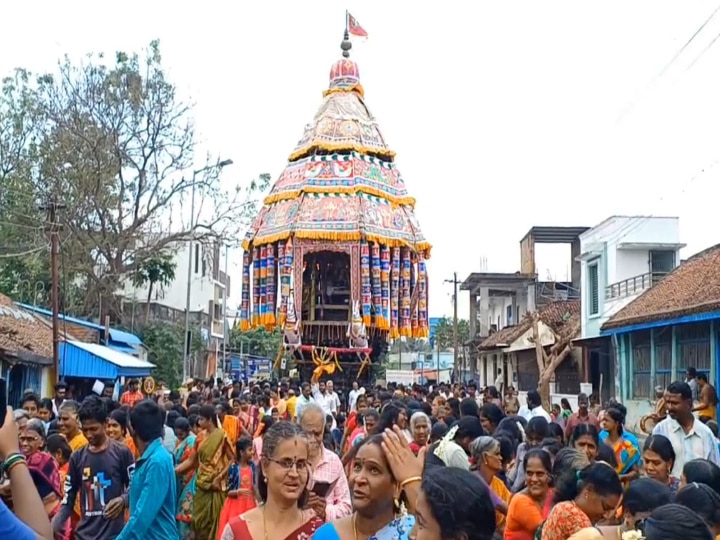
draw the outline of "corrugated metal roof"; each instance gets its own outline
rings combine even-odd
[[[155,366],[150,363],[125,353],[97,344],[84,343],[76,341],[69,341],[61,344],[60,351],[60,376],[105,379],[115,379],[119,377],[128,377],[132,376],[141,377],[150,375]]]
[[[110,340],[118,342],[118,344],[124,344],[132,346],[143,346],[142,341],[135,335],[131,333],[116,329],[110,327]],[[62,314],[59,314],[59,319],[69,323],[103,332],[105,331],[105,326],[86,320]],[[32,305],[16,302],[17,305],[29,311],[48,317],[52,317],[52,311]]]

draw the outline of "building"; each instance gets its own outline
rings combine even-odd
[[[0,293],[0,374],[7,382],[8,403],[14,406],[20,406],[21,397],[27,388],[39,393],[48,390],[54,377],[53,368],[53,336],[51,327],[41,318],[13,303],[11,299]]]
[[[511,273],[499,273],[489,272],[473,273],[464,280],[460,287],[460,291],[468,291],[470,308],[469,321],[471,341],[470,346],[470,363],[473,374],[481,383],[485,383],[486,367],[478,362],[477,350],[484,340],[496,332],[520,324],[527,313],[532,313],[548,304],[559,301],[580,300],[580,262],[575,259],[580,253],[580,236],[589,227],[545,227],[535,226],[520,240],[520,271]],[[569,244],[571,248],[571,256],[568,262],[571,268],[571,280],[566,282],[539,280],[535,260],[535,244]]]
[[[188,290],[188,265],[190,265],[190,315],[192,323],[200,326],[203,339],[207,346],[208,357],[204,359],[196,359],[197,375],[214,375],[216,371],[218,351],[222,349],[227,328],[224,301],[230,294],[230,278],[221,268],[225,266],[228,255],[226,246],[224,254],[220,242],[210,244],[194,242],[190,254],[189,243],[178,244],[171,251],[175,265],[175,277],[169,285],[155,285],[150,296],[149,322],[169,322],[184,325]],[[128,280],[124,284],[123,295],[124,299],[123,308],[126,324],[132,328],[138,328],[144,324],[148,299],[148,285],[139,287]],[[226,314],[231,316],[234,312]]]
[[[630,216],[612,216],[580,235],[580,253],[577,259],[581,265],[581,301],[583,306],[581,320],[581,338],[575,342],[582,347],[585,362],[589,367],[589,379],[595,391],[600,390],[599,399],[604,400],[617,395],[612,345],[609,337],[601,335],[600,329],[604,323],[644,292],[656,284],[679,264],[679,251],[684,245],[679,242],[679,219],[674,217]]]
[[[720,336],[720,245],[715,245],[683,262],[660,281],[620,310],[601,326],[601,335],[610,337],[617,365],[618,398],[626,405],[628,412],[626,424],[630,430],[638,431],[640,418],[652,411],[656,385],[665,388],[671,381],[684,379],[686,368],[691,367],[707,374],[710,382],[717,388],[720,383],[720,371],[718,367]]]
[[[518,324],[506,327],[492,334],[480,343],[477,354],[481,368],[479,379],[481,385],[493,385],[498,373],[498,369],[502,371],[505,387],[512,386],[522,395],[538,387],[540,372],[534,338],[533,323],[531,317],[525,317]],[[547,351],[554,345],[566,338],[574,337],[579,334],[580,320],[580,302],[576,300],[551,302],[539,309],[538,335],[543,346]],[[573,401],[581,390],[581,383],[586,376],[579,347],[575,348],[556,369],[550,385],[551,398],[554,403],[565,397]]]

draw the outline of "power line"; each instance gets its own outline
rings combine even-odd
[[[654,76],[635,100],[630,102],[621,112],[616,122],[616,124],[621,122],[625,117],[633,111],[637,102],[674,64],[687,48],[692,44],[695,39],[713,18],[720,9],[720,5],[711,13],[707,18],[696,30],[679,50],[674,55],[668,63],[663,67],[661,71]],[[720,34],[715,37],[711,43],[693,62],[690,67],[696,62],[699,58],[720,36]]]

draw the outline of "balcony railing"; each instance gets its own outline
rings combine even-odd
[[[605,300],[619,299],[638,294],[652,287],[665,277],[666,273],[655,272],[638,275],[610,285],[605,288]]]

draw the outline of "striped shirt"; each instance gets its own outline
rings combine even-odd
[[[686,433],[675,419],[668,417],[653,428],[653,435],[662,435],[669,439],[675,452],[676,458],[671,475],[680,479],[685,463],[696,459],[706,459],[720,466],[720,455],[717,442],[711,430],[699,420],[695,419],[692,428]]]

